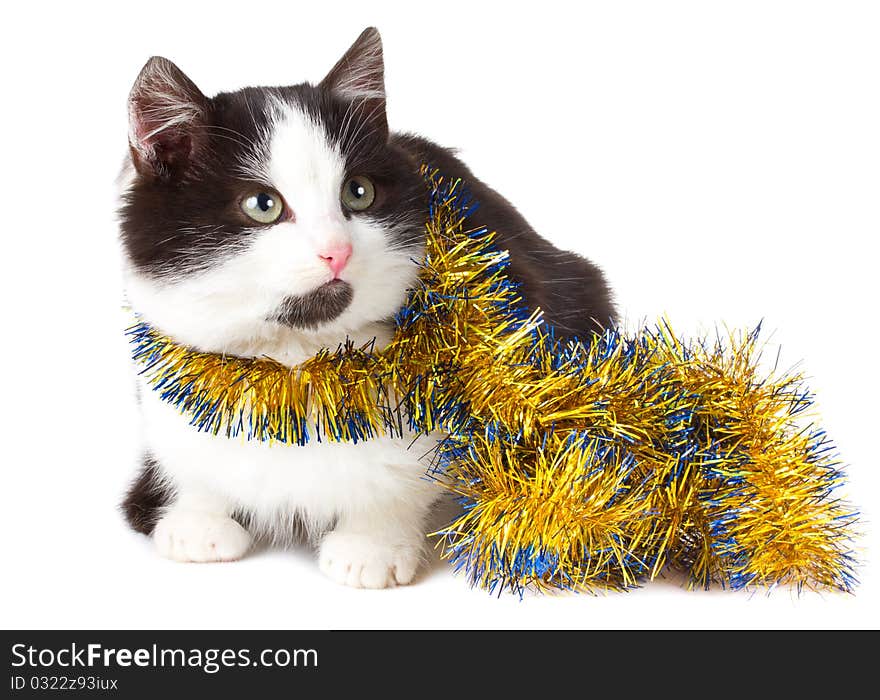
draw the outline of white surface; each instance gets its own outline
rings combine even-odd
[[[6,8],[0,44],[3,97],[3,363],[2,552],[0,624],[7,627],[876,627],[878,617],[875,523],[878,506],[877,407],[876,239],[880,233],[880,55],[878,11],[871,3],[795,2],[574,4],[444,3],[395,9],[373,3],[207,3],[202,7],[160,2],[92,6],[16,4]],[[208,93],[252,83],[273,84],[319,79],[367,24],[377,24],[385,41],[390,124],[458,147],[476,172],[514,202],[542,234],[599,262],[608,273],[622,308],[631,320],[666,313],[683,333],[722,322],[748,326],[763,317],[787,364],[803,361],[828,429],[850,466],[848,492],[863,513],[865,563],[856,595],[690,593],[663,581],[626,595],[491,599],[438,564],[412,587],[377,592],[345,589],[326,580],[307,550],[260,552],[232,565],[183,565],[158,558],[146,539],[128,532],[114,509],[137,459],[137,417],[119,308],[121,297],[110,186],[126,144],[125,97],[146,57],[160,53],[175,61]]]

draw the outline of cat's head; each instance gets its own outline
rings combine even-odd
[[[153,57],[142,70],[130,93],[130,158],[120,207],[121,236],[127,261],[127,292],[133,308],[166,333],[202,349],[235,352],[241,348],[309,336],[334,344],[367,325],[392,318],[415,279],[423,249],[427,194],[416,163],[390,141],[386,117],[382,46],[377,30],[367,29],[319,84],[246,89],[207,97],[171,61]]]

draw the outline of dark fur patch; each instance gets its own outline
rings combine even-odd
[[[309,294],[298,296],[288,296],[270,319],[291,327],[309,329],[316,329],[322,324],[332,320],[337,317],[350,305],[353,298],[353,288],[349,283],[339,279],[335,279],[323,285]]]
[[[137,532],[147,535],[151,535],[163,509],[169,504],[171,496],[159,477],[157,462],[149,455],[144,457],[144,463],[140,472],[129,488],[120,507],[129,525]]]
[[[510,202],[474,176],[467,166],[450,151],[416,135],[393,135],[392,142],[412,155],[414,160],[428,163],[437,168],[448,178],[462,178],[479,205],[469,220],[474,227],[484,226],[497,232],[497,245],[510,253],[510,277],[518,283],[525,303],[530,309],[541,308],[548,323],[557,328],[559,336],[568,337],[576,336],[588,341],[591,331],[599,332],[613,322],[614,309],[609,288],[600,269],[591,262],[572,252],[559,250],[536,232]]]

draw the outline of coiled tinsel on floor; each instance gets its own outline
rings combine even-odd
[[[461,499],[464,513],[435,536],[446,557],[475,584],[492,590],[628,588],[669,568],[684,570],[691,586],[791,585],[801,588],[851,590],[855,584],[852,542],[856,514],[836,493],[844,479],[832,445],[822,430],[808,421],[811,397],[800,375],[761,373],[757,331],[712,339],[682,340],[664,322],[631,335],[613,328],[584,342],[558,339],[537,313],[526,313],[514,283],[507,278],[508,254],[496,247],[494,232],[469,226],[468,217],[475,207],[462,183],[425,168],[424,173],[431,194],[425,258],[418,282],[397,318],[397,332],[387,348],[345,346],[323,352],[292,369],[267,358],[239,358],[201,352],[177,344],[140,320],[129,331],[135,360],[149,385],[190,419],[193,429],[234,438],[303,445],[311,440],[360,441],[378,436],[441,431],[449,434],[436,455],[434,476]]]

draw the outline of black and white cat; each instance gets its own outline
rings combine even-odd
[[[386,119],[382,45],[377,30],[366,29],[320,84],[245,89],[208,98],[173,64],[164,58],[151,58],[138,76],[130,95],[130,156],[123,174],[120,214],[128,300],[144,319],[179,342],[201,350],[241,356],[268,356],[291,366],[348,338],[360,345],[374,338],[381,347],[393,334],[393,318],[416,278],[426,218],[427,191],[418,168],[427,162],[449,177],[463,177],[480,206],[472,221],[498,231],[500,246],[511,251],[511,272],[529,306],[538,307],[563,334],[584,336],[612,319],[609,291],[598,268],[575,254],[559,250],[537,235],[509,203],[474,177],[453,153],[417,136],[389,133]],[[122,504],[133,528],[152,536],[161,555],[183,561],[221,561],[241,558],[260,534],[283,542],[301,522],[319,545],[320,569],[339,583],[374,588],[412,582],[425,546],[425,518],[440,489],[424,477],[433,435],[418,440],[381,438],[354,445],[322,442],[301,447],[238,441],[197,432],[177,411],[144,386],[140,390],[145,440],[144,468]]]

